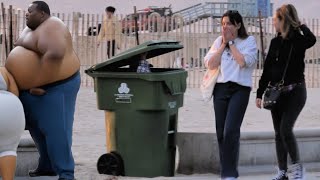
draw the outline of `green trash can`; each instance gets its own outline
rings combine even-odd
[[[90,76],[94,78],[95,91],[97,95],[97,99],[98,109],[105,111],[106,123],[107,154],[102,155],[98,160],[97,167],[99,173],[104,174],[141,177],[174,176],[175,166],[176,141],[178,114],[178,109],[183,106],[183,98],[186,87],[187,72],[182,69],[158,68],[151,68],[151,73],[136,73],[136,69],[138,64],[141,59],[141,55],[147,52],[147,59],[151,58],[183,48],[177,41],[149,41],[126,51],[105,62],[93,66],[85,71]]]

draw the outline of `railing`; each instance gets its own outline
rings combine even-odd
[[[179,41],[184,45],[184,49],[154,58],[149,61],[156,67],[163,67],[167,68],[174,67],[184,67],[188,72],[188,87],[199,87],[205,70],[204,64],[202,62],[204,56],[213,42],[220,34],[220,19],[214,18],[201,18],[189,20],[184,20],[178,13],[171,17],[164,17],[154,13],[148,16],[144,14],[140,14],[138,20],[139,37],[140,43],[151,40],[165,40],[167,39]],[[106,42],[102,43],[98,48],[97,43],[98,26],[102,23],[103,15],[99,14],[92,14],[74,13],[70,14],[58,13],[52,14],[63,20],[73,36],[73,42],[74,48],[80,59],[81,63],[82,86],[92,86],[94,81],[84,73],[84,70],[95,64],[108,60]],[[309,19],[304,21],[317,36],[318,40],[316,45],[307,51],[305,60],[306,64],[305,75],[308,88],[320,88],[320,52],[319,30],[320,28],[318,19]],[[120,36],[119,49],[116,48],[116,54],[136,45],[134,30],[133,16],[117,15],[117,18],[121,25],[121,32],[116,35]],[[4,20],[2,14],[0,20],[0,27],[2,36],[0,47],[0,65],[3,65],[6,59],[6,50],[4,42],[4,29],[6,32],[8,41],[10,34],[9,30],[11,19],[7,12]],[[25,26],[25,12],[12,9],[12,36],[15,41]],[[258,45],[259,52],[261,52],[259,26],[257,18],[245,18],[245,25],[248,32],[255,37]],[[264,47],[268,48],[270,41],[275,35],[274,29],[272,25],[270,17],[269,19],[263,19]],[[258,53],[259,60],[256,68],[253,74],[253,87],[257,87],[262,71],[263,61],[262,63],[261,53]],[[180,58],[182,61],[175,61]]]

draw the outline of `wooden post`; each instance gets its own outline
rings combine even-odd
[[[89,38],[88,33],[90,32],[88,32],[90,24],[90,14],[87,14],[86,22],[86,26],[85,31],[86,29],[87,33],[85,44],[85,50],[84,48],[85,52],[85,59],[86,65],[88,65],[89,53],[89,46],[90,48],[89,43]],[[88,78],[86,78],[86,86],[88,86]]]
[[[86,63],[83,62],[83,57],[85,56],[84,39],[85,23],[85,14],[81,14],[82,21],[81,32],[81,44],[79,48],[79,52],[82,54],[81,58],[82,56],[82,61],[80,58],[80,61],[82,65]],[[82,81],[84,83],[86,82],[87,76],[85,76]]]
[[[138,30],[139,32],[138,25],[138,21],[137,23],[138,19],[137,13],[136,6],[134,6],[134,15],[135,25],[135,29],[136,43],[137,45],[141,44],[139,42],[139,37]]]
[[[312,61],[311,59],[312,67],[312,75],[311,80],[312,78],[311,87],[312,88],[316,87],[315,86],[315,74],[317,63],[316,65],[317,61],[316,56],[315,50],[316,52],[315,45],[312,49]],[[316,32],[315,20],[313,17],[311,23],[311,28],[312,32]]]
[[[261,48],[261,54],[263,63],[262,64],[264,63],[265,55],[264,49],[264,45],[263,36],[264,38],[262,27],[262,21],[261,12],[259,9],[259,22],[260,34]]]
[[[316,50],[316,63],[318,67],[318,70],[316,72],[316,76],[317,82],[315,86],[315,88],[319,88],[320,86],[320,68],[319,70],[320,63],[319,54],[320,56],[319,49],[319,42],[317,42],[315,47],[314,47]],[[316,36],[319,36],[319,27],[320,29],[319,23],[319,19],[316,19],[316,28],[315,32]]]
[[[5,8],[3,3],[1,3],[2,13],[3,22],[3,26],[4,32],[3,30],[4,34],[3,32],[4,39],[5,49],[5,54],[7,58],[8,55],[8,47],[7,40],[6,29],[7,31],[6,26],[6,18],[5,13],[6,15],[5,10]]]
[[[140,31],[140,33],[143,29],[142,24],[143,22],[143,18],[141,14],[138,16],[140,21],[138,28],[138,31]],[[139,36],[139,44],[140,42],[141,36]],[[144,34],[143,33],[143,35],[144,35]],[[143,41],[142,40],[142,42],[143,42]]]
[[[15,41],[19,36],[20,32],[20,21],[21,23],[20,19],[21,15],[21,10],[18,10],[17,13],[16,19],[16,23],[15,28],[16,26],[15,34],[15,38],[14,36]]]
[[[99,59],[99,61],[102,61],[104,56],[104,52],[102,46],[103,48],[103,44],[100,40],[100,46],[98,50],[99,51],[100,49],[100,53],[98,54],[100,54]],[[104,14],[102,14],[98,17],[101,17],[99,18],[101,21],[101,30],[103,30],[103,25],[104,21],[103,23],[104,19]],[[98,36],[97,38],[99,38]]]
[[[12,11],[13,13],[12,5],[10,5],[9,8],[9,50],[8,55],[9,53],[13,48],[13,15]]]
[[[93,14],[91,14],[91,22],[89,26],[91,27],[91,36],[90,36],[88,44],[90,45],[88,49],[89,51],[89,64],[90,66],[94,64],[93,55],[94,47],[95,45],[93,39],[94,41],[94,36],[95,36],[94,32],[95,20],[95,15]],[[91,84],[90,81],[89,83]]]
[[[76,43],[76,48],[78,53],[80,53],[79,46],[79,28],[80,28],[79,26],[80,22],[79,24],[79,19],[81,15],[80,13],[76,12],[77,13],[73,13],[73,24],[72,26],[74,30],[73,31],[75,37]]]
[[[196,81],[196,74],[194,66],[195,66],[195,51],[197,47],[198,47],[196,43],[197,43],[196,40],[195,36],[196,34],[196,23],[197,23],[199,19],[195,19],[197,20],[194,20],[193,26],[192,39],[192,56],[190,59],[190,64],[189,66],[193,65],[191,66],[193,67],[188,68],[193,71],[193,86],[195,89]],[[191,60],[192,57],[192,61]]]
[[[148,15],[144,14],[143,13],[141,22],[143,22],[143,27],[142,27],[144,32],[148,31],[147,30],[147,25],[148,23],[147,16]],[[143,40],[144,42],[148,40],[146,39],[149,37],[146,37],[146,33],[142,34],[144,35],[143,38]]]
[[[23,24],[22,28],[23,30],[26,25],[26,19],[25,18],[21,18],[23,19]],[[23,10],[23,17],[26,13],[25,10]]]
[[[2,45],[4,42],[4,37],[2,33],[0,36],[0,45],[1,43],[0,50],[0,65],[3,65],[4,63],[5,58],[6,60],[5,53],[5,49],[3,45]],[[3,25],[1,17],[0,20],[0,30],[3,30]]]
[[[124,37],[123,42],[124,50],[126,50],[131,47],[131,39],[129,33],[129,28],[130,28],[132,27],[128,24],[130,23],[128,19],[130,18],[130,15],[124,14],[124,18],[122,26],[122,30]]]
[[[94,53],[94,63],[97,63],[102,62],[98,60],[98,53],[97,42],[97,38],[99,35],[99,14],[96,14],[96,22],[95,20],[96,27],[97,29],[95,38],[93,38],[94,42],[93,41]]]
[[[71,34],[70,21],[70,13],[68,13],[66,19],[67,17],[66,23],[65,23],[67,26]],[[73,34],[72,33],[72,35],[73,35]]]

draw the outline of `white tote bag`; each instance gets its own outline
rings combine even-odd
[[[207,69],[203,77],[202,82],[200,88],[202,95],[202,97],[205,102],[209,102],[211,99],[213,95],[213,91],[219,75],[220,73],[220,66],[214,69],[209,69],[208,67],[208,63],[212,56],[213,56],[217,49],[218,46],[219,48],[221,44],[219,45],[215,45],[216,41],[215,41],[211,47],[209,51],[205,57],[204,56],[205,65],[207,68]]]
[[[220,66],[219,66],[213,70],[207,69],[204,76],[203,77],[202,82],[200,88],[202,94],[203,100],[207,102],[210,101],[213,95],[213,91],[219,75],[220,71]]]

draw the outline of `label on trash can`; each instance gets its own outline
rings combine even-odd
[[[129,94],[130,90],[130,89],[127,84],[128,83],[121,83],[118,89],[118,93],[120,94],[115,94],[115,102],[118,103],[124,103],[129,104],[127,103],[132,103],[132,99],[130,98],[134,95],[133,94]]]

